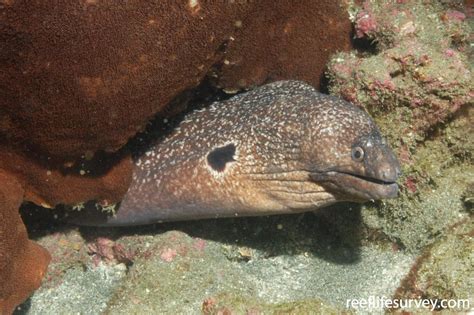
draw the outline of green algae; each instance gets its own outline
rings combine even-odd
[[[375,205],[365,205],[362,210],[362,214],[367,225],[372,228],[380,229],[393,241],[397,242],[411,251],[417,251],[430,244],[447,232],[450,226],[466,218],[466,193],[469,195],[468,188],[473,186],[474,168],[472,161],[472,152],[474,152],[474,138],[465,136],[472,130],[473,109],[468,109],[450,123],[439,128],[432,140],[427,140],[417,146],[412,158],[412,162],[403,165],[404,175],[400,181],[404,184],[402,192],[398,199],[380,202]],[[407,181],[412,181],[411,191],[407,186]]]
[[[424,262],[419,270],[419,277],[417,284],[422,291],[430,298],[447,299],[470,299],[470,304],[473,305],[474,301],[472,294],[472,289],[474,286],[474,243],[471,235],[465,234],[461,235],[449,235],[444,239],[431,248],[431,257],[425,262]],[[471,224],[471,229],[474,228]]]
[[[430,190],[426,189],[415,198],[403,195],[397,201],[388,201],[381,203],[376,206],[364,206],[362,212],[364,218],[364,222],[371,228],[380,229],[392,240],[397,242],[410,251],[417,251],[430,244],[445,233],[450,226],[466,218],[466,214],[462,212],[463,208],[461,197],[462,188],[474,176],[474,168],[470,168],[467,173],[464,168],[451,168],[442,175],[455,177],[457,181],[455,185],[452,185],[451,180],[443,178],[439,180],[439,187]]]
[[[474,303],[474,299],[472,295],[472,288],[474,285],[474,244],[472,234],[474,223],[472,220],[466,220],[452,228],[451,232],[430,246],[426,247],[413,267],[411,272],[403,281],[403,283],[397,295],[397,298],[409,298],[419,296],[427,299],[436,300],[455,300],[460,301],[458,307],[451,307],[450,311],[466,311]],[[414,311],[407,309],[403,311]],[[440,309],[442,305],[437,305]]]

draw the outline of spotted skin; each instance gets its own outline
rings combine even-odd
[[[158,142],[136,159],[132,183],[122,202],[117,206],[114,215],[96,214],[81,214],[76,222],[93,225],[133,225],[178,220],[291,213],[314,210],[339,201],[365,201],[371,199],[390,198],[396,196],[398,188],[395,182],[400,172],[398,161],[386,143],[372,119],[363,111],[355,106],[337,98],[319,93],[311,86],[299,81],[279,81],[255,89],[222,102],[217,102],[204,109],[190,113],[180,125],[166,138]],[[359,160],[354,159],[354,151],[356,147],[362,150],[364,156]]]

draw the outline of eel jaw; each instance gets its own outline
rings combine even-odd
[[[370,200],[375,200],[393,198],[397,197],[398,193],[398,184],[394,181],[384,181],[377,179],[349,173],[334,171],[329,171],[327,172],[311,172],[310,175],[311,180],[320,184],[337,195],[338,199],[342,201],[349,201],[364,202]]]

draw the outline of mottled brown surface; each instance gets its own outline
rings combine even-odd
[[[0,278],[1,283],[0,288],[0,314],[8,314],[12,312],[14,308],[31,294],[34,290],[38,288],[44,275],[50,259],[50,256],[46,250],[28,239],[28,235],[18,212],[18,208],[22,202],[23,196],[23,190],[20,185],[13,177],[6,174],[0,171]]]
[[[329,56],[337,51],[348,50],[350,45],[350,35],[351,25],[346,12],[341,6],[341,1],[255,1],[256,10],[241,21],[242,26],[237,31],[234,36],[234,40],[229,41],[227,51],[218,72],[217,84],[226,89],[230,90],[260,85],[265,82],[287,79],[303,80],[318,88]]]
[[[46,159],[37,158],[30,152],[31,157],[24,153],[13,150],[8,151],[0,147],[0,169],[8,170],[23,187],[25,191],[23,200],[32,202],[45,207],[53,207],[59,204],[74,204],[88,200],[99,200],[111,202],[118,202],[127,190],[131,179],[132,163],[129,155],[121,154],[111,157],[103,154],[90,161],[82,160],[68,167],[61,167]]]
[[[350,26],[342,10],[332,1],[321,2],[307,1],[289,4],[285,2],[275,4],[271,1],[229,1],[183,2],[179,5],[175,2],[159,1],[155,2],[131,1],[119,5],[111,1],[88,1],[71,2],[28,1],[7,1],[1,6],[0,41],[2,48],[0,60],[0,135],[10,145],[27,144],[35,149],[49,155],[74,158],[101,149],[115,151],[144,126],[147,121],[179,92],[196,86],[214,65],[222,65],[217,83],[224,88],[243,87],[260,84],[264,81],[288,78],[305,80],[317,85],[329,53],[348,47]]]
[[[3,5],[2,13],[1,44],[4,48],[1,56],[0,97],[0,132],[9,144],[18,143],[27,144],[46,154],[64,157],[77,157],[89,151],[95,152],[100,149],[116,150],[145,125],[150,117],[182,90],[196,86],[218,57],[218,47],[233,30],[232,20],[237,16],[245,13],[249,6],[233,5],[213,5],[207,10],[202,9],[192,14],[186,5],[173,5],[169,2],[160,1],[154,2],[131,1],[118,5],[113,1],[34,2],[22,1],[13,1]]]

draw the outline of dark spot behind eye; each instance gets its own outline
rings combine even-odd
[[[210,152],[207,156],[207,161],[209,165],[215,170],[222,173],[225,169],[227,163],[235,161],[234,158],[236,148],[234,144],[228,144],[228,145],[221,147],[216,148]]]

